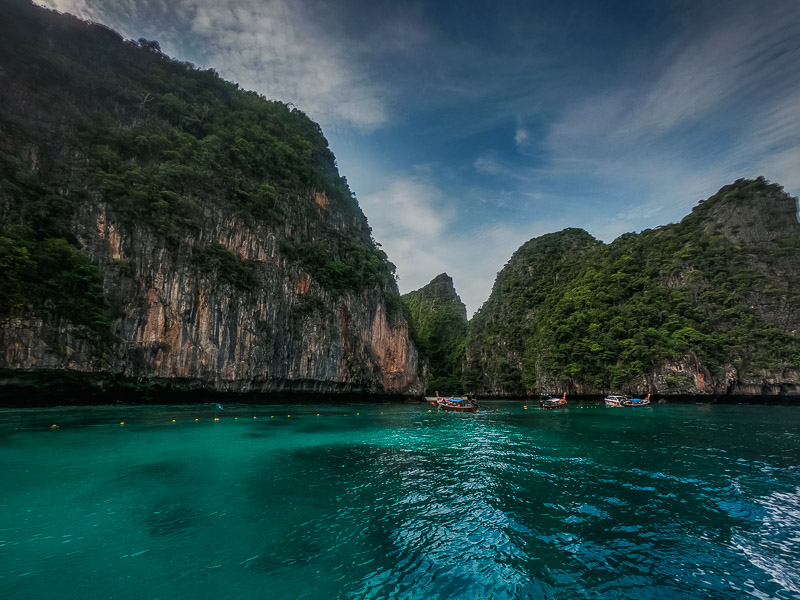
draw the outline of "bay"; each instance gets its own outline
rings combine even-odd
[[[0,598],[260,598],[281,599],[366,598],[800,598],[800,406],[657,405],[638,409],[612,409],[594,404],[547,412],[515,402],[494,402],[475,415],[438,412],[423,404],[302,404],[214,406],[162,406],[7,409],[0,412]]]

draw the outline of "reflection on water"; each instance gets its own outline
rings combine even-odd
[[[54,409],[0,412],[0,595],[10,598],[310,598],[774,598],[800,598],[797,558],[800,551],[800,408],[659,406],[640,411],[572,407],[561,411],[524,410],[515,403],[495,403],[476,415],[428,412],[426,405],[376,405],[230,406],[218,422],[208,407]]]

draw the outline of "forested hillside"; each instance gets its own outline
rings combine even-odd
[[[498,276],[490,298],[470,322],[465,379],[467,387],[485,395],[510,396],[540,391],[599,393],[613,390],[687,394],[797,394],[800,381],[800,226],[797,219],[797,202],[779,187],[762,179],[736,181],[699,205],[680,223],[622,236],[609,245],[600,244],[584,231],[570,229],[531,240],[520,248]]]
[[[4,353],[0,366],[14,370],[49,369],[115,373],[123,376],[197,379],[218,389],[268,389],[296,385],[309,388],[332,386],[404,393],[418,387],[415,349],[409,343],[393,266],[372,239],[370,229],[317,124],[300,111],[221,79],[213,70],[201,70],[163,55],[156,41],[128,41],[104,27],[38,8],[23,0],[4,0],[0,32],[0,313]]]
[[[430,283],[418,290],[403,295],[402,299],[412,338],[420,352],[421,357],[427,361],[428,369],[428,386],[427,395],[432,395],[437,391],[443,395],[463,394],[462,371],[464,361],[467,326],[466,308],[457,294],[451,277],[444,273],[434,278]]]

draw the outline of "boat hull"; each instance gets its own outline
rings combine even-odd
[[[463,412],[476,413],[479,411],[477,406],[464,407],[456,406],[452,406],[444,404],[438,404],[439,408],[446,411],[459,412]]]
[[[650,403],[650,393],[644,398],[629,398],[625,401],[624,406],[629,407],[639,407],[648,406]]]
[[[642,407],[650,405],[650,401],[648,400],[635,399],[629,401],[624,404],[625,407]]]
[[[558,400],[556,401],[547,401],[540,403],[540,408],[547,410],[557,409],[562,407],[566,405],[566,400]]]

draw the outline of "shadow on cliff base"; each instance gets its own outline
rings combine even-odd
[[[60,371],[23,372],[0,370],[0,407],[15,407],[83,405],[190,404],[217,402],[265,404],[290,402],[338,403],[371,401],[378,402],[393,402],[418,401],[416,397],[379,393],[348,384],[332,382],[298,381],[266,381],[267,391],[219,391],[198,380],[178,379],[152,379],[140,380],[110,375],[102,375]]]

